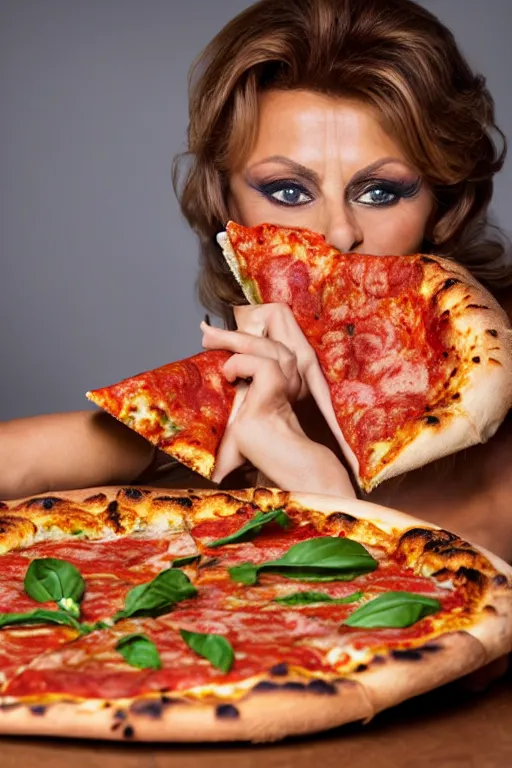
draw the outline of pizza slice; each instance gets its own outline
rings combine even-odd
[[[88,399],[145,438],[159,449],[207,478],[211,478],[222,437],[236,406],[236,387],[224,378],[222,368],[231,353],[216,350],[200,353],[192,357],[157,368],[126,379],[116,384],[87,392]]]
[[[327,421],[339,441],[360,486],[368,492],[384,480],[492,437],[512,404],[512,332],[506,314],[491,295],[459,264],[434,256],[421,255],[380,257],[357,254],[345,255],[326,243],[322,236],[303,229],[286,229],[267,224],[248,229],[231,221],[217,239],[231,269],[250,303],[284,302],[290,306],[300,326],[317,355],[325,380],[310,386]]]

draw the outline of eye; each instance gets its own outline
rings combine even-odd
[[[267,183],[260,186],[260,191],[267,197],[281,205],[290,206],[299,206],[309,203],[313,199],[311,194],[300,184],[293,182],[280,180]]]
[[[401,196],[394,191],[393,191],[380,187],[374,187],[374,188],[367,190],[364,194],[357,198],[357,202],[364,205],[380,206],[383,205],[390,205],[398,201]]]

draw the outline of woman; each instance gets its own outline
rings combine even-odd
[[[342,251],[381,255],[432,252],[461,261],[493,289],[512,282],[512,267],[499,240],[491,240],[484,230],[494,174],[501,168],[505,154],[503,138],[494,123],[493,103],[482,78],[475,77],[460,54],[451,35],[435,17],[409,0],[263,0],[236,17],[212,42],[194,67],[190,107],[189,154],[177,161],[176,176],[183,212],[200,239],[203,256],[199,291],[205,306],[225,319],[228,331],[203,326],[203,346],[237,352],[225,366],[226,377],[252,379],[245,403],[226,438],[222,464],[215,477],[227,486],[255,483],[256,477],[235,475],[246,459],[275,485],[296,490],[354,495],[337,446],[307,392],[308,375],[317,363],[287,306],[247,307],[224,263],[214,237],[229,217],[249,226],[265,222],[316,229]],[[153,450],[142,440],[106,416],[87,412],[21,420],[3,425],[0,435],[0,496],[14,497],[53,489],[155,479]],[[511,425],[506,423],[492,442],[383,486],[370,499],[440,523],[512,560],[512,521],[505,502],[512,490],[503,462],[512,452]],[[165,480],[183,484],[183,474]]]

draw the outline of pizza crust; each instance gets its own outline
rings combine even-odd
[[[450,634],[446,634],[418,649],[397,653],[390,658],[384,659],[381,664],[373,663],[368,667],[351,675],[351,679],[355,680],[362,685],[371,703],[375,713],[396,705],[405,700],[450,682],[479,668],[486,662],[486,655],[482,643],[464,631]]]
[[[293,680],[279,683],[268,681],[269,686],[276,686],[271,690],[251,693],[244,699],[233,704],[215,706],[184,702],[167,697],[111,702],[95,700],[88,702],[61,702],[45,705],[29,705],[13,701],[0,701],[0,733],[40,735],[71,735],[75,738],[96,738],[133,741],[211,742],[232,741],[270,742],[292,735],[307,734],[334,727],[350,722],[370,720],[374,712],[362,686],[355,681],[343,681],[313,692],[308,687],[308,681]],[[291,683],[303,689],[286,689]]]

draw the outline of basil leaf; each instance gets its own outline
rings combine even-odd
[[[0,613],[0,628],[14,625],[51,624],[66,625],[81,631],[81,625],[73,617],[62,611],[54,611],[43,609],[37,609],[33,611],[24,613]]]
[[[274,598],[273,602],[289,606],[302,605],[306,605],[318,603],[341,604],[345,604],[357,601],[365,594],[360,590],[342,598],[333,598],[326,593],[309,591],[295,593],[279,598]]]
[[[241,565],[228,568],[229,574],[232,580],[249,586],[256,584],[258,576],[258,567],[250,563],[246,563]]]
[[[227,639],[222,635],[198,633],[185,630],[180,630],[181,636],[187,645],[197,654],[209,660],[214,667],[220,670],[224,673],[228,673],[231,669],[234,662],[234,653],[231,645]]]
[[[196,596],[197,590],[191,583],[187,576],[180,570],[167,569],[158,574],[152,581],[137,586],[131,589],[126,596],[124,609],[114,616],[114,621],[133,616],[154,616],[166,612],[176,603],[187,599]]]
[[[238,530],[232,534],[214,541],[206,546],[210,548],[214,548],[241,541],[256,535],[261,532],[262,528],[267,524],[274,521],[283,527],[287,527],[290,523],[289,518],[282,509],[277,509],[266,513],[260,511],[256,513],[252,519]]]
[[[404,628],[412,625],[421,619],[437,612],[441,609],[441,604],[438,600],[409,592],[391,591],[380,595],[357,608],[343,623],[351,627],[378,628]]]
[[[186,556],[173,560],[170,566],[172,568],[180,568],[187,565],[194,563],[196,561],[200,560],[201,556],[200,554],[194,555]]]
[[[350,581],[358,576],[375,570],[378,566],[377,562],[360,543],[346,538],[332,537],[320,537],[296,543],[281,558],[258,565],[245,564],[229,569],[230,576],[236,581],[248,584],[256,584],[257,576],[263,570],[278,573],[288,578],[314,582],[339,581]],[[256,578],[249,568],[243,569],[249,565],[256,569]]]
[[[116,645],[116,649],[130,665],[142,669],[160,669],[162,665],[158,651],[155,644],[144,634],[133,633],[120,638]]]
[[[76,618],[80,615],[79,603],[83,596],[85,589],[85,583],[80,573],[76,567],[67,561],[53,558],[43,558],[32,561],[27,570],[24,581],[25,592],[36,601],[43,603],[53,600],[68,613]]]

